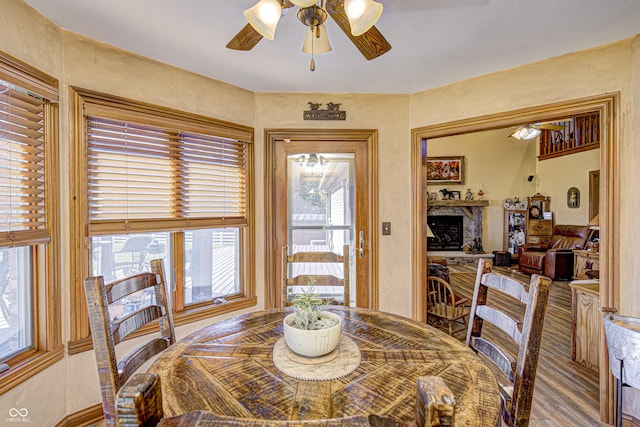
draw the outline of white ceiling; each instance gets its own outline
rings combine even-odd
[[[263,39],[251,52],[228,50],[225,45],[246,23],[242,12],[258,0],[24,0],[31,6],[64,28],[127,50],[256,92],[327,92],[407,94],[630,37],[640,32],[640,0],[381,0],[385,11],[376,25],[392,46],[392,50],[377,59],[367,62],[331,18],[326,19],[333,52],[316,56],[316,72],[309,71],[309,56],[300,52],[305,29],[292,11],[282,18],[273,41]]]

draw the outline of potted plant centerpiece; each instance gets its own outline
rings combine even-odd
[[[336,314],[325,310],[325,301],[314,293],[314,289],[311,285],[310,288],[295,296],[293,302],[295,312],[286,316],[283,324],[285,341],[290,349],[297,354],[308,357],[318,357],[332,352],[339,343],[342,331],[342,319]]]

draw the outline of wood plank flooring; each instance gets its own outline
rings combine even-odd
[[[544,323],[542,340],[533,400],[530,426],[556,426],[560,427],[573,426],[579,427],[592,426],[608,426],[599,421],[599,381],[598,374],[587,369],[571,360],[571,292],[567,282],[553,281]],[[477,265],[472,264],[450,265],[450,282],[463,297],[472,298],[473,289]],[[528,283],[530,276],[519,273],[512,273],[509,269],[497,267],[497,271],[510,275],[523,283]],[[511,309],[517,305],[504,300],[494,303]],[[461,331],[453,335],[460,340],[465,340],[466,331]],[[447,325],[443,324],[441,329],[448,333]]]

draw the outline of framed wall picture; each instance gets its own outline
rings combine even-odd
[[[567,194],[567,206],[570,208],[579,208],[580,206],[580,193],[579,189],[575,187],[572,187],[568,189]]]
[[[445,184],[464,184],[464,156],[458,156],[454,157],[426,157],[426,164],[427,170],[426,175],[428,183]]]

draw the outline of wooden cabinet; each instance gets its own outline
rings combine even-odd
[[[549,244],[552,233],[552,220],[542,219],[533,219],[529,218],[527,221],[526,234],[526,244],[534,244],[543,246]]]
[[[585,273],[588,270],[599,270],[599,252],[596,252],[584,250],[574,250],[574,273],[573,275],[574,279],[588,279]]]
[[[599,311],[599,282],[592,280],[581,280],[571,282],[569,286],[572,288],[572,360],[583,365],[589,369],[597,372],[599,369],[599,358],[600,336],[602,317]]]

